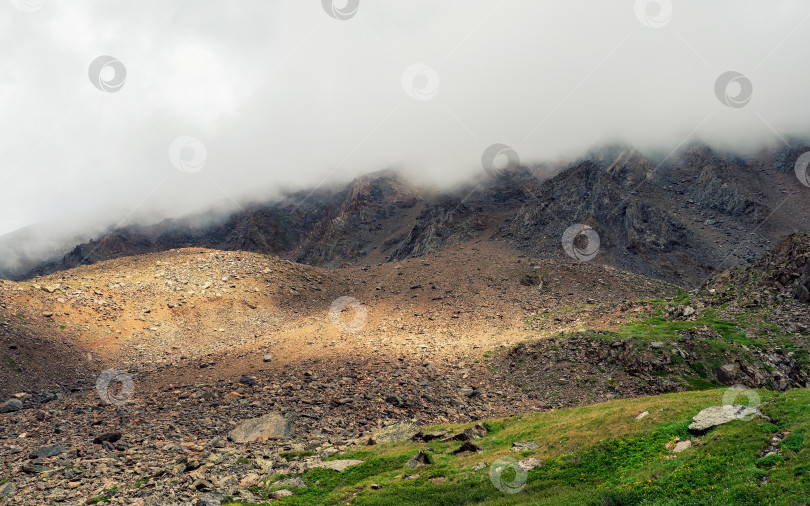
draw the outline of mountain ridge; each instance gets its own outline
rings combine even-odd
[[[745,157],[696,144],[660,162],[624,145],[595,151],[569,165],[524,167],[498,173],[474,186],[442,191],[418,187],[391,170],[360,176],[346,186],[290,194],[274,202],[246,205],[243,209],[201,225],[199,215],[167,220],[154,225],[122,227],[75,247],[65,254],[9,278],[24,279],[110,258],[188,247],[255,251],[317,266],[366,265],[421,256],[467,240],[503,241],[525,253],[548,258],[562,258],[561,235],[570,225],[580,223],[590,226],[599,234],[601,246],[595,261],[686,286],[695,286],[731,265],[751,262],[760,257],[772,243],[788,233],[810,230],[801,196],[804,188],[793,175],[792,165],[807,146],[767,150]]]

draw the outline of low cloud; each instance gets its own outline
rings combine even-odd
[[[354,13],[351,2],[335,5],[350,14],[334,17],[317,1],[145,1],[134,3],[13,0],[0,8],[0,36],[4,49],[0,65],[0,178],[3,194],[0,234],[36,223],[62,220],[60,229],[93,230],[120,223],[156,221],[224,202],[234,206],[248,199],[271,198],[284,190],[334,184],[371,171],[394,167],[416,180],[448,185],[482,175],[481,156],[491,144],[509,145],[525,163],[579,156],[594,145],[617,142],[665,153],[687,142],[704,141],[724,149],[750,150],[809,132],[805,53],[810,41],[810,6],[802,1],[556,2],[520,1],[362,1]],[[717,92],[717,80],[729,70],[743,75]],[[113,57],[94,77],[90,64],[101,56]],[[118,64],[127,71],[120,87],[112,73]]]

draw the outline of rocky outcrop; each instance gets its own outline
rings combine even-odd
[[[420,191],[389,172],[372,176],[363,176],[354,181],[340,196],[334,207],[326,209],[324,215],[295,247],[291,255],[297,262],[321,265],[332,265],[356,263],[371,255],[388,238],[389,234],[396,233],[409,220],[404,219],[421,200]]]
[[[790,297],[802,303],[810,303],[810,242],[810,234],[792,234],[779,241],[776,246],[759,260],[746,268],[729,270],[707,282],[706,288],[721,288],[725,285],[732,285],[749,296],[752,305],[767,305],[771,303],[775,295]]]
[[[781,391],[791,388],[805,388],[810,382],[810,368],[806,368],[806,355],[799,352],[789,352],[775,345],[765,348],[735,345],[724,354],[733,358],[731,362],[714,367],[717,357],[715,346],[725,339],[715,331],[703,326],[683,332],[677,340],[644,343],[631,340],[611,341],[609,333],[587,332],[519,344],[497,359],[496,363],[515,384],[538,391],[553,390],[568,398],[589,397],[599,400],[628,396],[651,395],[688,389],[693,381],[716,380],[715,384],[740,385],[750,388],[764,388]],[[716,375],[708,378],[707,371]]]

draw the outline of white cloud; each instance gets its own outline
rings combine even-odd
[[[0,233],[77,212],[94,214],[100,222],[115,222],[138,206],[132,217],[175,215],[233,196],[255,195],[283,186],[303,186],[345,180],[359,173],[396,166],[423,179],[451,183],[479,173],[482,150],[497,141],[514,147],[524,162],[577,154],[596,144],[620,140],[648,148],[672,149],[700,124],[694,136],[729,148],[744,148],[779,141],[771,126],[782,136],[808,133],[807,71],[803,56],[810,40],[810,5],[801,1],[674,1],[671,19],[661,29],[646,27],[635,16],[633,0],[560,2],[518,1],[362,1],[356,17],[343,22],[325,15],[319,1],[157,1],[80,3],[52,0],[36,13],[21,12],[10,3],[0,7],[0,118],[0,179],[4,195],[0,212]],[[204,170],[192,175],[178,172],[167,157],[169,144],[183,134],[204,141],[209,155]],[[120,59],[127,67],[127,82],[118,93],[103,93],[92,86],[86,73],[91,60],[104,53]],[[754,94],[744,109],[725,108],[714,95],[714,79],[727,69],[742,72],[753,82]],[[402,90],[401,73],[414,62],[434,68],[440,80],[437,94],[429,100],[414,100]]]

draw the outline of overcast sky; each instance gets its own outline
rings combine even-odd
[[[723,147],[751,148],[810,131],[807,53],[810,44],[809,1],[593,1],[361,0],[355,11],[352,1],[336,0],[333,10],[319,0],[133,1],[4,0],[0,8],[0,234],[34,223],[73,216],[102,222],[176,215],[217,201],[271,195],[274,190],[337,183],[366,172],[395,167],[422,180],[451,183],[482,174],[481,155],[493,142],[507,144],[527,163],[576,155],[597,144],[620,141],[648,149],[669,149],[698,138]],[[728,84],[718,99],[716,83],[723,74]]]

